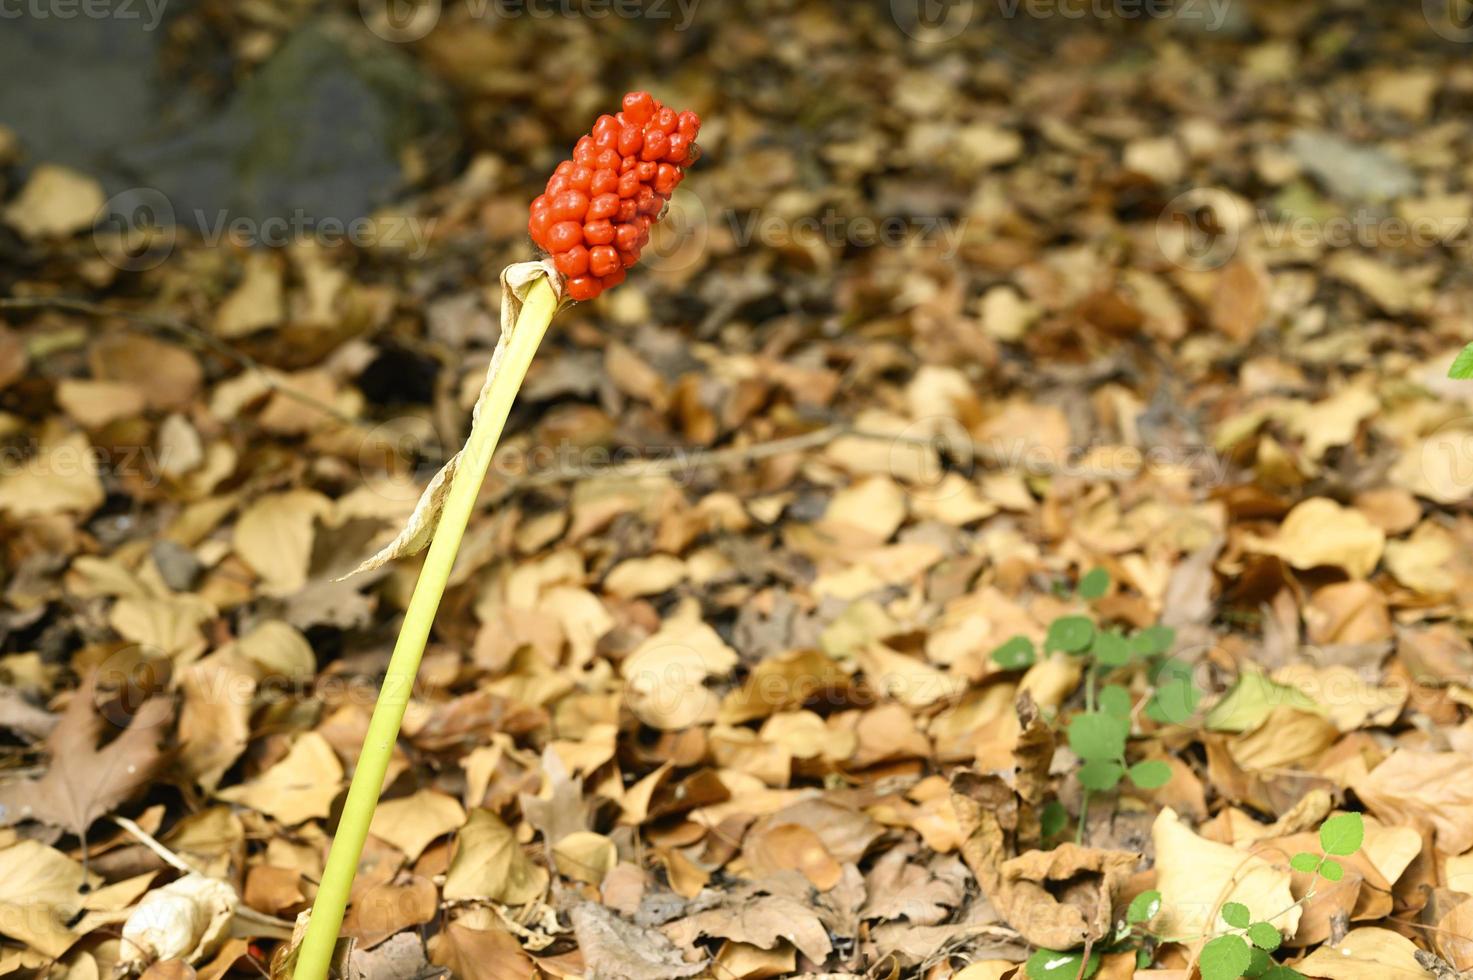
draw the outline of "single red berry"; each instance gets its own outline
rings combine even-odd
[[[640,160],[645,161],[659,160],[669,148],[669,139],[668,135],[657,130],[653,130],[646,133],[643,147],[640,153]]]
[[[617,213],[620,199],[615,193],[606,193],[593,198],[588,207],[586,218],[590,220],[595,220],[611,218]]]
[[[627,94],[622,101],[622,108],[626,118],[635,123],[642,124],[648,121],[654,112],[655,102],[650,93],[641,91]]]
[[[607,245],[614,241],[615,235],[614,225],[609,220],[598,220],[587,223],[583,229],[585,241],[590,245]]]
[[[609,274],[619,267],[619,258],[618,253],[612,246],[602,245],[589,249],[589,271],[594,276],[601,277]]]
[[[568,190],[558,194],[551,202],[550,211],[555,221],[576,221],[581,222],[588,210],[589,204],[589,197],[579,190]]]
[[[552,225],[547,231],[547,249],[555,254],[581,244],[583,240],[583,227],[575,221],[563,221]]]
[[[618,190],[619,174],[614,170],[608,169],[594,171],[589,190],[590,194],[594,197]]]
[[[632,123],[623,127],[619,134],[617,145],[618,152],[625,157],[638,153],[643,146],[644,138],[643,131]]]
[[[582,245],[578,245],[555,254],[553,259],[555,267],[566,277],[572,278],[585,275],[589,267],[589,249]]]
[[[568,279],[565,284],[566,293],[571,299],[581,301],[590,300],[596,297],[602,290],[603,286],[598,279],[580,276]]]

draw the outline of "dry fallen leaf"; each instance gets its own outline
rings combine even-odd
[[[1157,871],[1157,888],[1162,894],[1161,910],[1151,924],[1154,933],[1167,937],[1179,937],[1186,943],[1199,942],[1215,928],[1215,916],[1223,903],[1231,901],[1247,905],[1254,921],[1271,919],[1287,937],[1296,932],[1301,912],[1290,891],[1291,874],[1287,866],[1280,868],[1253,854],[1202,838],[1181,822],[1173,810],[1167,808],[1155,820],[1152,831]]]
[[[380,801],[373,815],[369,832],[402,851],[410,862],[414,862],[433,840],[462,826],[467,818],[465,812],[455,798],[425,788],[405,798]]]
[[[1328,498],[1312,498],[1297,505],[1284,517],[1277,534],[1268,539],[1249,535],[1244,542],[1249,549],[1278,556],[1296,568],[1305,569],[1328,566],[1341,568],[1354,578],[1365,578],[1373,571],[1380,559],[1385,543],[1385,534],[1356,509],[1343,507]]]
[[[297,737],[287,755],[255,778],[217,792],[221,799],[242,804],[274,818],[287,825],[295,825],[314,818],[325,818],[342,785],[343,769],[331,746],[324,737],[316,732],[307,732]]]
[[[489,810],[477,808],[471,811],[468,819],[456,837],[456,851],[446,876],[443,892],[444,899],[476,899],[521,905],[540,897],[548,885],[548,872],[530,861],[510,828]]]
[[[1473,764],[1473,758],[1457,752],[1432,752],[1398,749],[1353,786],[1356,793],[1380,820],[1391,825],[1405,824],[1430,827],[1436,830],[1438,848],[1447,853],[1460,854],[1473,847],[1473,780],[1468,779],[1469,766]]]
[[[106,688],[108,671],[94,670],[75,693],[60,722],[47,738],[48,762],[46,772],[40,777],[0,785],[0,825],[10,825],[22,820],[37,820],[61,827],[85,839],[88,827],[97,819],[149,784],[164,759],[158,747],[174,709],[171,699],[161,696],[149,697],[131,711],[126,701],[117,701]],[[111,717],[123,723],[121,729],[111,723]],[[124,698],[138,693],[127,689]]]
[[[1389,976],[1410,978],[1425,977],[1430,978],[1434,975],[1421,965],[1416,956],[1417,948],[1411,941],[1397,933],[1378,927],[1362,927],[1351,931],[1339,943],[1322,946],[1295,965],[1305,976],[1326,978],[1330,980],[1384,980]]]

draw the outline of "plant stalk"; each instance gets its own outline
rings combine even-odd
[[[298,955],[293,980],[326,980],[357,867],[428,638],[466,528],[508,414],[559,302],[548,280],[542,277],[530,287],[518,320],[502,343],[501,355],[451,481],[445,502],[408,607],[379,693]]]

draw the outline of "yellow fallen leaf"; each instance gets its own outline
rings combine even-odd
[[[1417,947],[1406,937],[1387,929],[1376,927],[1362,927],[1351,931],[1338,944],[1321,946],[1295,966],[1303,975],[1331,980],[1385,980],[1390,977],[1406,980],[1422,977],[1434,976],[1416,960]]]
[[[549,881],[548,872],[530,861],[522,849],[513,830],[491,811],[479,808],[473,810],[457,836],[456,852],[447,873],[442,893],[445,900],[478,899],[514,905],[523,905],[541,896]]]
[[[64,237],[92,226],[105,202],[103,189],[96,180],[65,167],[52,164],[40,164],[35,168],[25,186],[13,202],[4,209],[3,216],[5,221],[28,239]]]
[[[879,644],[874,644],[859,653],[858,660],[870,682],[882,696],[892,697],[911,708],[923,708],[941,700],[958,696],[966,689],[967,683],[964,678],[945,673],[916,658],[899,653]]]
[[[618,862],[617,849],[613,841],[604,835],[588,831],[576,831],[562,837],[553,849],[557,870],[566,877],[596,885],[600,884],[605,876]]]
[[[905,494],[893,480],[883,476],[874,476],[862,480],[834,494],[824,514],[823,523],[855,532],[875,542],[887,541],[900,526],[906,515]]]
[[[1311,498],[1295,506],[1284,519],[1276,536],[1269,538],[1247,535],[1243,544],[1250,550],[1278,556],[1296,568],[1305,569],[1328,566],[1341,568],[1354,578],[1365,578],[1373,571],[1380,559],[1385,543],[1385,534],[1356,509],[1343,507],[1328,498]]]
[[[299,736],[286,756],[255,778],[241,785],[227,788],[216,793],[221,799],[241,804],[266,814],[287,825],[300,824],[308,819],[329,817],[331,803],[338,793],[343,776],[342,767],[327,740],[316,732],[307,732]]]
[[[1248,906],[1253,921],[1272,920],[1286,936],[1292,936],[1298,927],[1301,911],[1290,891],[1291,874],[1287,866],[1278,868],[1260,857],[1201,837],[1181,822],[1173,809],[1165,808],[1157,818],[1152,830],[1157,872],[1157,888],[1162,894],[1161,910],[1151,927],[1154,934],[1193,943],[1214,932],[1216,911],[1228,900]]]
[[[252,503],[240,516],[235,525],[233,543],[236,553],[262,580],[262,591],[269,595],[284,596],[298,591],[306,584],[314,537],[315,519],[331,510],[331,502],[320,494],[305,489],[265,495]]]
[[[379,802],[373,816],[369,832],[404,853],[412,863],[433,840],[462,826],[466,819],[465,811],[453,797],[424,788],[408,797]]]
[[[105,494],[99,476],[98,456],[85,436],[76,433],[44,446],[32,458],[9,465],[0,481],[0,509],[18,518],[26,518],[73,512],[87,517],[104,502]]]

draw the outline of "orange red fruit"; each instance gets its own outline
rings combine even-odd
[[[694,112],[678,112],[656,101],[648,92],[627,93],[617,114],[600,116],[589,134],[580,138],[570,159],[558,164],[544,191],[531,203],[528,230],[535,243],[547,252],[564,279],[565,293],[574,300],[587,300],[624,280],[626,270],[635,264],[648,241],[651,228],[698,153],[695,142],[701,122]]]

